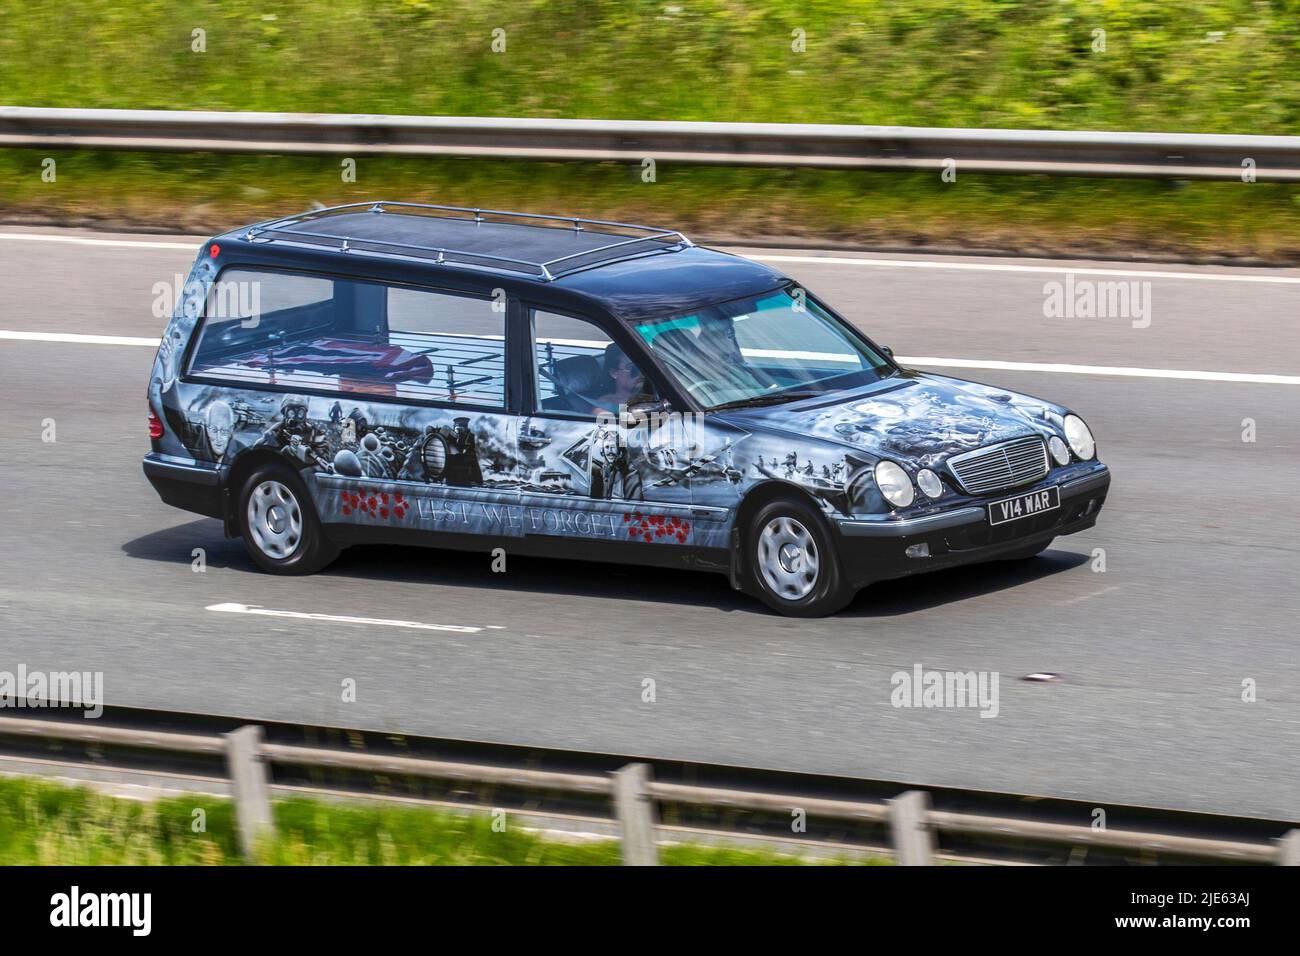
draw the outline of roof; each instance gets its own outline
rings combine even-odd
[[[345,251],[357,250],[420,258],[531,275],[548,282],[562,274],[637,255],[674,252],[693,245],[681,232],[656,227],[602,220],[410,203],[375,202],[326,208],[249,226],[245,234],[249,240],[307,242]]]
[[[752,260],[706,248],[694,247],[670,256],[656,256],[622,261],[583,271],[559,279],[555,285],[597,300],[609,311],[626,321],[637,321],[669,315],[690,313],[708,306],[769,291],[789,281],[782,273]]]
[[[679,231],[611,221],[418,204],[379,202],[332,207],[256,224],[229,234],[264,248],[283,243],[295,249],[311,247],[335,253],[358,252],[408,264],[414,260],[471,275],[488,271],[565,290],[600,302],[609,311],[628,321],[683,312],[771,289],[787,281],[779,272],[741,257],[696,247]]]

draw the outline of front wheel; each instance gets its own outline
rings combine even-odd
[[[244,483],[239,498],[240,529],[245,546],[254,562],[265,571],[281,574],[310,574],[322,569],[337,557],[339,550],[326,536],[301,479],[286,466],[266,465],[255,470]]]
[[[819,617],[835,613],[847,605],[854,597],[854,589],[846,582],[829,533],[822,518],[806,505],[793,500],[777,500],[761,508],[750,523],[745,540],[748,573],[752,590],[772,609],[786,616]]]

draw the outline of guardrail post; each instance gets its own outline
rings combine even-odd
[[[892,839],[899,865],[910,866],[931,866],[934,847],[933,834],[927,820],[930,804],[928,793],[921,791],[907,791],[888,801],[890,813]]]
[[[630,866],[654,866],[658,864],[655,836],[656,816],[654,803],[646,788],[651,778],[650,766],[642,763],[633,763],[613,772],[615,810],[620,829],[623,864]]]
[[[225,734],[227,763],[233,785],[233,792],[240,847],[244,859],[251,862],[254,858],[254,850],[259,840],[274,833],[274,823],[270,802],[268,766],[261,753],[263,730],[260,726],[250,725]]]
[[[1292,829],[1277,841],[1279,853],[1277,864],[1287,866],[1300,866],[1300,829]]]

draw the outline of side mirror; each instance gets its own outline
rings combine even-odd
[[[637,415],[649,415],[670,412],[672,408],[671,404],[666,400],[655,400],[653,401],[639,402],[628,405],[627,410],[630,414]]]

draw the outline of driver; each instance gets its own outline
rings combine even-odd
[[[646,385],[645,376],[615,342],[606,347],[603,360],[603,373],[613,384],[612,390],[601,396],[593,407],[593,414],[618,414],[621,407],[626,407],[645,395]]]

